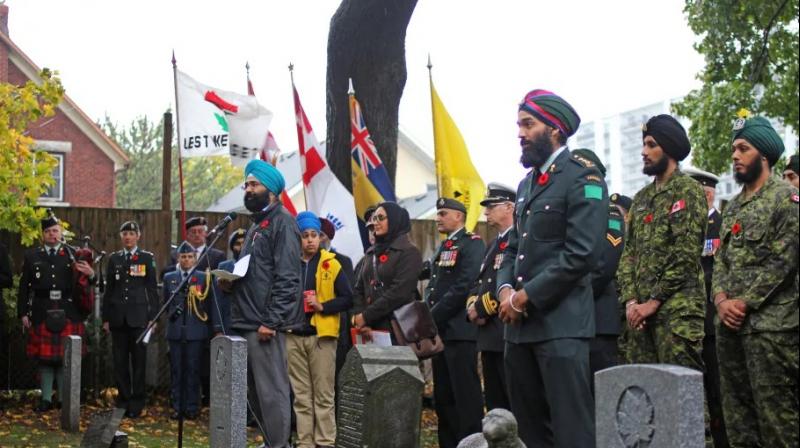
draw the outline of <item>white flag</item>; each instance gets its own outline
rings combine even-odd
[[[255,97],[216,89],[200,83],[178,70],[176,74],[177,82],[177,98],[179,118],[180,148],[182,157],[195,157],[228,155],[250,159],[259,151],[266,138],[273,113],[260,105]]]
[[[331,246],[339,252],[350,257],[355,265],[363,256],[363,248],[359,230],[353,196],[344,186],[331,170],[320,150],[320,146],[301,105],[296,91],[293,87],[295,109],[302,168],[302,176],[306,193],[306,208],[322,218],[326,218],[332,222],[336,228],[336,234]]]

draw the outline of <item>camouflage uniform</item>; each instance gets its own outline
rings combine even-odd
[[[658,299],[663,303],[656,313],[648,318],[643,331],[630,330],[626,325],[626,361],[633,363],[660,363],[673,364],[704,371],[704,365],[701,355],[704,333],[705,295],[703,273],[700,262],[707,218],[707,203],[701,185],[680,171],[676,172],[659,190],[654,182],[638,192],[634,198],[628,217],[628,227],[625,246],[617,275],[621,290],[620,300],[623,304],[632,299],[642,304],[650,299]]]
[[[798,190],[790,185],[770,177],[764,186],[748,200],[740,193],[724,209],[721,234],[722,246],[716,257],[713,278],[713,294],[725,293],[731,299],[741,299],[747,304],[747,315],[739,331],[733,331],[717,320],[717,348],[720,368],[724,415],[730,447],[798,447],[798,433]]]

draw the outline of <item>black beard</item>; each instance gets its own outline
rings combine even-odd
[[[756,158],[750,164],[745,167],[745,173],[734,172],[734,178],[738,184],[749,184],[753,182],[758,179],[761,175],[763,171],[763,167],[760,159]]]
[[[643,166],[643,174],[650,176],[657,176],[663,174],[667,170],[668,166],[668,160],[666,155],[662,155],[660,159],[653,164],[649,166]]]
[[[522,152],[520,159],[520,163],[526,168],[539,167],[546,162],[555,149],[548,135],[543,133],[531,140],[521,140]]]
[[[257,213],[261,211],[266,208],[269,203],[269,196],[267,192],[262,193],[264,194],[259,194],[251,192],[246,192],[244,198],[244,205],[246,209],[253,213]]]

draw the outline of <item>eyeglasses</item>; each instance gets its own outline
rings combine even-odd
[[[249,186],[252,190],[263,184],[257,181],[247,181],[242,184],[241,189],[243,190],[247,190]]]
[[[370,218],[370,222],[376,223],[381,222],[388,219],[389,218],[385,215],[377,214],[373,214]]]

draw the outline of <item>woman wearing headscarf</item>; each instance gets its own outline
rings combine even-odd
[[[375,237],[375,243],[365,254],[364,266],[359,272],[354,291],[354,308],[353,325],[364,333],[374,330],[391,331],[391,320],[393,311],[415,299],[417,294],[417,280],[422,269],[422,258],[420,252],[410,241],[409,234],[411,229],[409,213],[395,202],[384,202],[379,205],[370,218]]]

